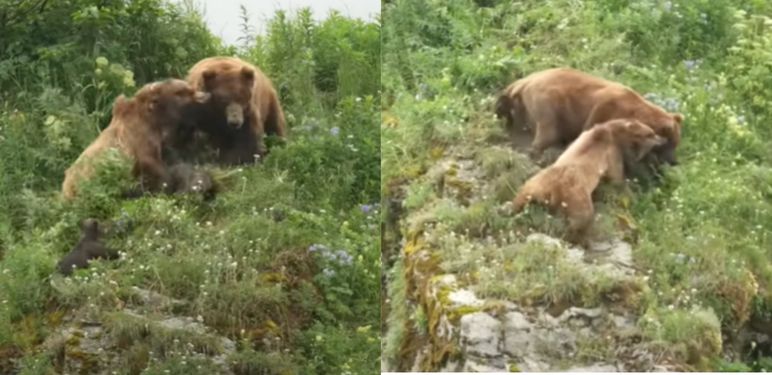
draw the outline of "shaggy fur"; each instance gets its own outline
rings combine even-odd
[[[567,145],[579,136],[582,131],[609,120],[624,118],[635,119],[647,125],[659,135],[667,139],[666,143],[651,150],[659,159],[671,164],[676,164],[675,148],[680,144],[683,115],[676,113],[669,113],[658,106],[648,101],[629,87],[575,70],[566,68],[555,68],[534,73],[511,84],[500,94],[496,106],[496,113],[499,118],[505,119],[507,129],[513,134],[516,129],[531,128],[534,133],[531,152],[534,157],[540,156],[546,148],[559,145]]]
[[[593,220],[594,212],[592,194],[600,182],[604,178],[615,184],[622,184],[624,180],[624,157],[626,153],[639,160],[654,147],[664,144],[666,139],[655,134],[653,130],[638,121],[625,119],[610,121],[596,126],[584,132],[558,159],[555,163],[539,172],[528,180],[521,188],[514,200],[514,212],[520,212],[531,201],[547,206],[552,212],[559,211],[566,216],[569,226],[568,240],[584,244],[586,232]]]
[[[115,148],[134,161],[133,175],[140,180],[143,190],[158,190],[168,183],[168,175],[161,152],[164,144],[177,130],[177,126],[195,111],[195,107],[207,101],[210,95],[196,91],[185,81],[174,79],[149,84],[140,89],[133,98],[129,99],[122,95],[117,98],[113,106],[112,119],[110,123],[78,158],[71,167],[66,170],[62,188],[64,199],[71,199],[77,195],[77,184],[93,175],[95,161],[108,149]]]

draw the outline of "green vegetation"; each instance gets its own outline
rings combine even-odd
[[[531,229],[555,235],[563,230],[539,210],[512,218],[501,213],[498,206],[512,198],[522,182],[536,169],[532,162],[506,149],[508,141],[492,111],[497,91],[519,77],[549,67],[570,66],[626,84],[667,109],[685,113],[683,141],[678,150],[681,165],[665,169],[659,183],[632,182],[626,192],[604,191],[598,206],[597,236],[620,235],[632,243],[635,268],[647,283],[636,306],[643,335],[664,348],[674,360],[692,369],[747,368],[741,363],[720,361],[724,354],[755,369],[767,369],[769,352],[739,338],[738,330],[753,323],[769,325],[772,299],[772,127],[772,6],[767,2],[750,0],[540,1],[460,1],[398,0],[384,4],[382,127],[382,190],[386,199],[404,199],[405,217],[420,218],[406,224],[406,240],[431,225],[435,254],[442,259],[443,271],[452,272],[475,286],[477,293],[516,300],[533,299],[550,304],[562,299],[587,307],[603,304],[602,294],[609,282],[584,276],[553,252],[520,245]],[[392,305],[397,315],[390,317],[391,340],[411,340],[403,331],[410,312]],[[483,186],[470,188],[464,200],[458,200],[458,191],[447,191],[447,182],[470,170],[482,173],[459,177]],[[437,166],[449,159],[476,163],[464,172]],[[392,361],[405,354],[388,351],[383,355]],[[394,280],[389,287],[404,288],[405,281]],[[406,255],[390,254],[391,260],[400,262]],[[431,173],[442,173],[440,185]],[[389,340],[388,349],[401,347]],[[404,291],[388,291],[395,297]],[[403,341],[402,349],[413,344]]]
[[[101,323],[121,373],[216,373],[222,369],[213,356],[226,355],[222,363],[237,374],[342,373],[356,374],[377,372],[379,360],[379,311],[380,253],[377,239],[380,189],[378,109],[379,97],[380,25],[332,14],[323,21],[314,21],[308,8],[291,15],[279,12],[270,19],[265,36],[246,35],[242,48],[226,47],[208,31],[190,0],[178,5],[164,0],[108,1],[85,0],[53,2],[26,0],[20,2],[0,1],[0,171],[0,334],[0,373],[43,374],[61,370],[61,356],[46,342],[73,319]],[[222,191],[211,203],[192,196],[147,196],[132,200],[119,199],[117,193],[130,184],[126,160],[106,158],[97,176],[74,202],[63,202],[59,196],[64,171],[108,123],[113,99],[119,94],[130,95],[145,83],[168,77],[183,77],[191,65],[206,56],[238,54],[269,74],[280,94],[290,130],[289,143],[275,147],[261,165],[229,169],[211,167]],[[108,244],[122,253],[120,261],[98,262],[66,279],[53,272],[56,261],[73,247],[79,238],[78,223],[87,216],[97,218],[108,227]],[[208,328],[206,334],[160,327],[158,322],[175,316],[188,317]],[[86,353],[72,351],[78,340],[72,339],[59,348],[86,366],[91,360]],[[161,294],[168,302],[145,302],[147,292]],[[227,336],[236,346],[228,352],[219,340]]]

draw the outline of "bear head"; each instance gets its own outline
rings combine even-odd
[[[631,119],[619,119],[610,121],[605,124],[612,130],[615,141],[622,149],[625,156],[630,156],[634,161],[639,161],[656,147],[660,147],[668,143],[668,139],[657,134],[647,125],[639,121]]]
[[[102,233],[97,220],[92,218],[89,218],[84,220],[80,223],[80,227],[82,235],[82,240],[96,241]]]
[[[212,95],[212,100],[217,108],[224,111],[228,126],[235,129],[241,128],[245,121],[245,116],[250,107],[252,102],[253,88],[255,80],[255,71],[249,67],[245,66],[238,69],[225,70],[209,69],[202,73],[204,90]]]
[[[495,105],[495,114],[498,119],[509,119],[511,115],[511,111],[513,110],[512,99],[505,93],[501,93],[498,98]]]
[[[677,165],[678,162],[675,151],[681,140],[681,130],[683,119],[683,115],[679,113],[668,113],[660,122],[657,127],[659,134],[666,138],[667,142],[664,144],[656,147],[651,151],[657,158],[657,162],[663,162],[672,165]]]
[[[197,113],[199,107],[209,101],[211,96],[207,93],[195,90],[188,82],[178,79],[169,79],[164,81],[156,82],[143,86],[130,101],[122,95],[117,98],[113,110],[114,117],[125,115],[131,111],[136,111],[151,123],[160,128],[162,139],[165,140],[171,137],[179,124]]]

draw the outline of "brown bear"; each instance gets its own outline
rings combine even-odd
[[[73,249],[58,262],[57,266],[57,270],[64,275],[68,276],[76,269],[88,268],[88,261],[99,258],[109,260],[115,259],[119,256],[117,252],[106,247],[99,238],[102,234],[97,221],[94,219],[86,219],[81,224],[82,235],[80,240]]]
[[[76,197],[77,186],[82,180],[87,179],[93,174],[94,163],[103,152],[114,147],[134,161],[132,174],[141,181],[143,189],[158,190],[167,183],[168,176],[161,152],[164,142],[175,133],[178,125],[194,112],[197,105],[205,104],[209,97],[206,93],[195,91],[187,82],[177,79],[170,79],[165,81],[148,84],[143,87],[130,99],[122,95],[117,98],[113,106],[111,122],[79,157],[70,168],[66,170],[62,190],[63,195],[67,200]]]
[[[528,180],[521,188],[514,200],[514,212],[520,212],[532,200],[548,207],[552,212],[561,211],[568,220],[568,239],[573,242],[585,244],[586,231],[593,221],[594,212],[592,194],[603,177],[615,184],[622,184],[624,180],[624,154],[628,153],[638,161],[655,147],[665,144],[668,140],[659,136],[650,128],[637,120],[625,119],[616,119],[596,126],[582,133],[565,151],[554,164],[542,170]]]
[[[677,164],[675,150],[680,142],[683,117],[680,113],[669,113],[658,106],[648,101],[629,87],[569,68],[555,68],[536,72],[509,85],[500,95],[496,104],[497,117],[506,119],[506,127],[512,134],[525,128],[530,128],[535,132],[532,144],[532,156],[539,156],[546,148],[560,144],[567,145],[579,136],[581,132],[595,125],[612,119],[625,118],[635,119],[649,126],[659,135],[667,139],[667,143],[652,150],[655,155],[669,164]]]
[[[266,134],[284,138],[286,134],[285,118],[277,93],[268,77],[257,67],[235,57],[210,57],[198,62],[190,69],[187,80],[194,88],[212,94],[212,100],[200,113],[194,127],[182,133],[176,147],[184,150],[186,144],[192,144],[194,132],[198,130],[206,134],[219,155],[219,160],[226,164],[242,164],[254,161],[268,153],[263,139]]]

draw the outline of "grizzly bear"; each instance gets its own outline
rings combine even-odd
[[[627,118],[637,120],[649,126],[659,135],[667,139],[667,143],[655,148],[652,153],[666,163],[677,164],[675,150],[680,142],[683,117],[680,113],[669,113],[658,106],[648,101],[629,87],[569,68],[555,68],[537,72],[516,81],[503,90],[496,103],[496,115],[506,120],[505,126],[511,134],[526,127],[534,131],[531,154],[536,158],[548,147],[562,144],[567,145],[579,136],[581,132],[595,125],[612,119]]]
[[[268,77],[257,67],[235,57],[211,57],[200,61],[190,69],[187,80],[194,88],[212,94],[212,100],[199,114],[194,126],[188,129],[181,135],[176,148],[185,149],[185,145],[192,144],[194,131],[200,131],[206,134],[210,143],[217,150],[220,162],[227,164],[242,164],[252,162],[268,153],[264,141],[264,135],[275,135],[283,139],[286,134],[284,114],[277,93]]]
[[[73,249],[58,262],[57,266],[57,270],[64,275],[68,276],[76,269],[88,268],[88,261],[99,258],[109,260],[118,258],[118,253],[106,247],[99,238],[102,234],[97,221],[94,219],[86,219],[81,224],[82,235],[80,240]]]
[[[638,120],[628,119],[617,119],[603,123],[583,132],[552,165],[542,170],[528,180],[521,188],[514,200],[514,212],[520,212],[532,200],[548,207],[552,212],[561,211],[568,220],[568,241],[585,244],[586,232],[593,220],[594,213],[592,194],[603,177],[618,185],[624,183],[624,155],[629,154],[638,161],[654,148],[666,143],[667,139],[658,135],[650,128]]]
[[[158,190],[168,183],[168,176],[161,152],[164,142],[176,132],[177,127],[195,112],[195,107],[204,104],[209,98],[208,94],[196,91],[185,81],[177,79],[170,79],[165,81],[148,84],[143,87],[130,99],[122,95],[117,98],[113,106],[111,122],[66,171],[62,189],[63,195],[67,200],[76,197],[77,186],[82,180],[87,179],[93,174],[94,164],[100,155],[109,149],[115,148],[134,161],[132,174],[141,182],[143,190]]]

